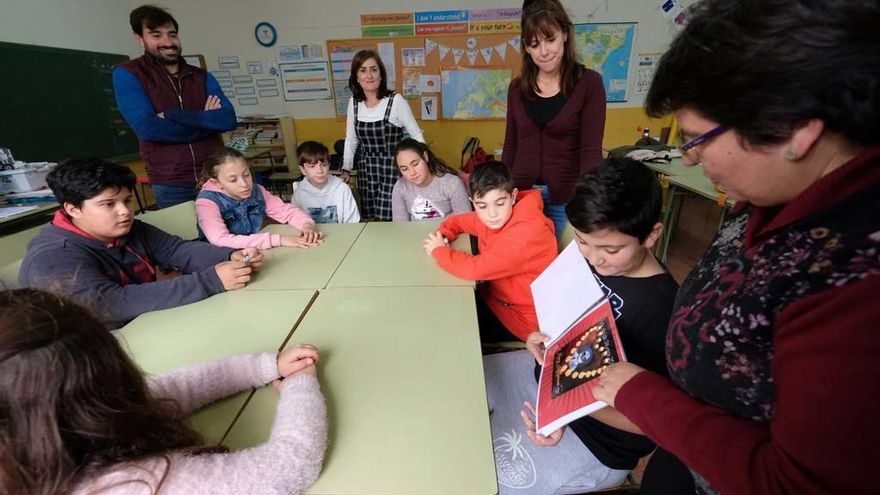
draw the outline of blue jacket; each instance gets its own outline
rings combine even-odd
[[[139,137],[141,157],[146,161],[148,175],[152,182],[159,184],[195,183],[201,171],[203,161],[207,153],[223,145],[219,134],[235,128],[237,124],[234,109],[214,77],[202,69],[181,62],[177,77],[170,76],[163,65],[150,56],[145,55],[119,65],[113,70],[113,82],[116,99],[120,112]],[[220,97],[221,109],[204,111],[207,96]],[[158,117],[161,112],[165,118]]]
[[[198,194],[197,199],[208,199],[217,204],[221,215],[230,233],[237,235],[250,235],[258,233],[262,227],[266,214],[266,202],[259,188],[255,187],[249,198],[238,200],[222,192],[203,190]],[[199,240],[208,241],[200,226],[197,224]]]

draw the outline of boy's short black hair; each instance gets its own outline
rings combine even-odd
[[[504,163],[493,160],[478,165],[470,176],[469,181],[469,190],[472,199],[477,199],[484,196],[491,190],[500,189],[511,194],[514,188],[514,183],[512,175],[508,167]]]
[[[644,242],[661,216],[662,202],[662,191],[659,181],[653,172],[641,162],[628,158],[609,157],[603,161],[593,173],[586,176],[577,184],[574,196],[566,206],[566,212],[570,223],[576,230],[587,233],[609,228],[637,238],[640,243]]]
[[[299,165],[303,165],[307,163],[315,163],[319,161],[329,161],[329,151],[327,147],[321,143],[316,141],[306,141],[297,146],[297,156]]]
[[[47,175],[46,181],[60,204],[69,203],[78,208],[82,206],[84,201],[96,196],[108,188],[126,188],[130,191],[134,191],[136,180],[136,176],[128,167],[95,158],[67,160],[56,167]]]
[[[130,25],[134,33],[140,36],[143,34],[143,28],[145,27],[150,30],[172,23],[176,32],[180,30],[177,22],[169,12],[159,7],[151,5],[143,5],[131,11],[130,16]]]

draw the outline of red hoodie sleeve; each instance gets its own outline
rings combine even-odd
[[[465,233],[473,235],[478,234],[477,228],[479,221],[473,211],[468,213],[458,214],[452,215],[446,218],[437,229],[445,238],[451,242],[457,239],[460,234]]]
[[[875,360],[880,353],[880,306],[867,302],[866,295],[880,293],[880,277],[875,276],[801,300],[787,308],[776,318],[772,372],[776,387],[775,418],[766,424],[739,417],[690,397],[665,379],[651,373],[641,373],[622,387],[615,400],[616,408],[636,424],[651,438],[705,478],[722,493],[868,493],[877,489],[869,471],[876,460],[880,434],[876,419],[880,416],[880,401],[874,395],[880,382],[880,369]]]

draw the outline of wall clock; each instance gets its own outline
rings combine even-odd
[[[262,47],[271,47],[277,42],[277,32],[273,25],[268,22],[261,22],[256,25],[254,33],[257,41]]]

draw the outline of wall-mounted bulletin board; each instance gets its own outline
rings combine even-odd
[[[353,55],[363,49],[371,49],[379,53],[388,72],[388,86],[403,95],[409,103],[416,118],[424,120],[452,119],[457,120],[480,120],[505,119],[507,92],[510,81],[519,75],[522,48],[519,33],[500,34],[473,34],[328,40],[327,45],[332,67],[334,98],[337,116],[345,116],[351,94],[347,87]]]

